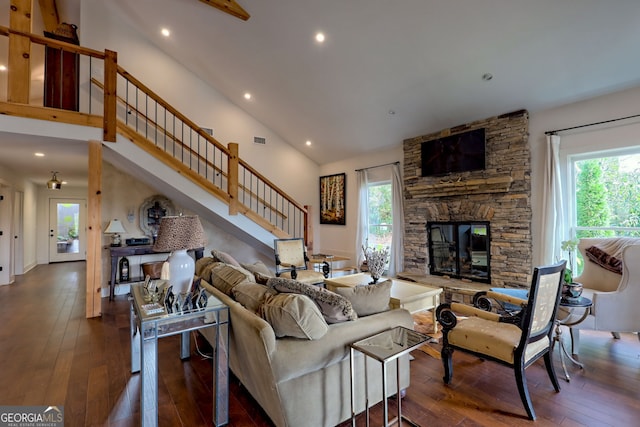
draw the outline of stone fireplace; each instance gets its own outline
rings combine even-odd
[[[488,263],[490,267],[488,281],[492,286],[529,287],[532,270],[531,257],[532,250],[531,231],[531,217],[530,154],[528,142],[528,113],[524,110],[514,112],[485,119],[435,133],[405,140],[403,144],[404,152],[405,244],[404,254],[405,272],[417,274],[430,274],[430,269],[433,265],[428,248],[428,223],[447,222],[478,222],[490,224],[487,245],[489,249]],[[456,173],[445,176],[421,176],[421,142],[471,130],[485,127],[486,143],[486,166],[484,170]],[[463,279],[476,280],[475,278],[458,275]]]

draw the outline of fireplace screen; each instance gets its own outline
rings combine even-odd
[[[441,275],[472,280],[480,282],[490,283],[490,231],[489,222],[483,221],[475,222],[427,222],[429,261],[429,269],[431,274]]]

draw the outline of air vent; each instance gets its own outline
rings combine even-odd
[[[254,137],[254,143],[257,144],[266,145],[266,138],[262,137]]]
[[[200,129],[209,135],[213,137],[214,132],[212,128],[207,128],[203,127]]]

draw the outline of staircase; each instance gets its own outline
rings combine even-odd
[[[226,147],[116,63],[118,53],[111,51],[101,52],[0,26],[0,35],[9,37],[10,58],[18,52],[11,47],[17,44],[37,44],[60,51],[61,55],[75,55],[79,64],[79,112],[29,105],[30,74],[9,76],[8,103],[0,103],[0,113],[45,120],[102,128],[105,157],[111,156],[119,164],[131,163],[127,159],[137,159],[127,170],[148,182],[164,181],[166,188],[165,194],[217,225],[224,221],[225,229],[241,239],[250,243],[260,242],[265,250],[272,251],[273,238],[302,237],[308,242],[311,236],[307,207],[298,203],[239,157],[237,144],[231,142]],[[60,73],[60,88],[64,85],[64,73]]]

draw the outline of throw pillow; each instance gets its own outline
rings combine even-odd
[[[596,246],[592,246],[587,248],[585,252],[588,258],[603,268],[618,274],[622,274],[622,261],[615,257],[608,254],[601,249]]]
[[[263,304],[267,297],[277,293],[272,289],[257,283],[242,282],[232,288],[232,293],[235,300],[251,311],[255,313],[259,312],[259,307]]]
[[[213,258],[209,257],[203,257],[195,261],[195,275],[199,276],[204,277],[202,273],[205,268],[216,261]]]
[[[358,316],[365,316],[389,310],[390,293],[392,282],[388,280],[379,283],[361,286],[349,287],[338,287],[335,292],[349,300]]]
[[[328,331],[328,326],[319,309],[313,301],[304,295],[290,294],[279,294],[268,296],[265,301],[260,307],[260,316],[268,322],[272,327],[276,336],[281,337],[287,336],[312,340],[322,338]]]
[[[357,319],[357,315],[353,308],[352,304],[345,298],[335,293],[320,287],[299,282],[291,279],[281,278],[270,278],[267,283],[267,286],[279,292],[303,294],[312,299],[318,306],[327,323],[338,323]]]
[[[225,252],[214,249],[210,252],[215,260],[221,262],[238,267],[241,267],[240,263],[233,258],[232,256]]]
[[[240,267],[236,267],[228,264],[220,263],[214,267],[211,273],[211,284],[222,292],[230,296],[233,288],[237,285],[243,282],[255,282],[254,275]]]
[[[268,281],[268,279],[275,276],[274,272],[272,272],[262,261],[258,261],[252,264],[247,264],[243,263],[241,266],[254,274],[257,283],[264,284]]]

